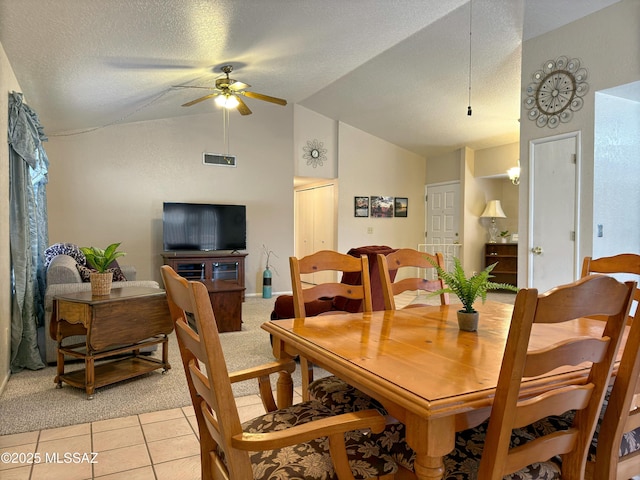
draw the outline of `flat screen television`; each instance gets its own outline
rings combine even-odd
[[[208,204],[164,202],[163,207],[163,249],[167,251],[186,250],[193,251],[246,250],[246,207],[242,205]]]

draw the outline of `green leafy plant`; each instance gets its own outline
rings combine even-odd
[[[497,262],[487,267],[482,271],[467,278],[458,258],[454,256],[454,268],[453,272],[446,272],[430,258],[428,259],[436,269],[440,278],[443,280],[446,286],[445,288],[433,293],[433,295],[438,295],[444,293],[452,293],[457,295],[464,307],[463,311],[466,313],[475,313],[476,311],[473,307],[474,302],[481,297],[483,304],[486,300],[488,290],[505,290],[518,291],[517,287],[509,284],[491,282],[489,278],[492,278],[491,272],[497,264]]]
[[[126,255],[126,253],[117,251],[117,249],[120,245],[120,243],[113,243],[103,250],[95,247],[80,247],[80,249],[85,256],[88,264],[100,273],[105,273],[109,265],[116,259],[122,256]]]
[[[510,232],[507,230],[503,231],[502,230],[499,234],[499,236],[505,238],[509,236]]]

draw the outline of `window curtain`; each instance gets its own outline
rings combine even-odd
[[[48,161],[42,142],[47,140],[36,114],[25,104],[21,93],[11,92],[9,96],[9,111],[8,132],[9,154],[10,208],[10,242],[12,277],[11,359],[11,369],[13,373],[26,369],[37,370],[45,367],[38,348],[37,333],[38,325],[44,324],[44,292],[45,286],[44,251],[48,243],[46,192]]]

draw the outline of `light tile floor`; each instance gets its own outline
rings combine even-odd
[[[0,479],[5,480],[174,480],[200,480],[200,462],[196,418],[192,407],[179,408],[45,430],[0,436]],[[236,398],[241,422],[265,413],[260,398],[256,395]],[[300,390],[294,391],[294,403],[300,402]]]

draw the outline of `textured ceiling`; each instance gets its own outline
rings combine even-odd
[[[0,40],[28,102],[38,112],[47,134],[51,135],[125,122],[203,113],[217,108],[210,100],[185,109],[179,105],[207,93],[196,89],[175,89],[172,85],[212,85],[223,64],[234,65],[233,78],[251,84],[250,90],[287,99],[421,154],[437,154],[465,145],[482,148],[518,140],[520,101],[520,56],[522,39],[535,37],[619,0],[471,0],[471,51],[469,41],[470,3],[466,0],[113,0],[0,0]],[[247,98],[247,103],[257,116],[267,109],[280,107]],[[468,118],[470,51],[472,116]]]

